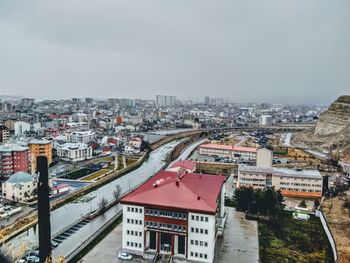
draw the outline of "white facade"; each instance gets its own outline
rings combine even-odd
[[[215,249],[216,237],[216,219],[214,215],[201,214],[197,213],[189,213],[188,216],[188,259],[190,260],[204,262],[213,262]]]
[[[57,147],[57,154],[60,158],[60,159],[74,162],[89,159],[93,158],[92,157],[92,148],[86,144],[82,143],[66,143]]]
[[[316,170],[299,170],[280,168],[271,168],[251,166],[240,166],[238,170],[238,174],[237,187],[251,187],[259,189],[263,189],[267,187],[275,187],[276,190],[281,190],[283,195],[288,196],[317,198],[322,196],[323,182],[323,176]]]
[[[268,167],[266,168],[272,167],[273,160],[273,156],[272,151],[269,150],[265,148],[261,149],[258,149],[257,154],[257,165],[255,166],[262,167]]]
[[[261,116],[260,116],[259,120],[259,124],[263,126],[267,126],[272,124],[272,116],[268,115],[263,115]]]
[[[123,249],[127,251],[131,251],[137,254],[142,254],[144,250],[144,207],[140,206],[128,205],[123,205],[123,234],[122,245]]]
[[[78,143],[88,143],[94,140],[95,137],[95,133],[91,131],[76,131],[71,134],[71,142]]]
[[[14,127],[15,135],[20,135],[26,132],[26,131],[30,131],[30,124],[26,122],[18,121],[16,123],[15,121]]]
[[[29,174],[24,172],[20,172],[13,174],[6,182],[2,183],[2,190],[3,198],[17,202],[23,202],[31,198],[35,197],[35,194],[34,189],[36,189],[37,185],[37,183],[35,179]]]

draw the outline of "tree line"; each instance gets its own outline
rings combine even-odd
[[[260,189],[254,189],[250,187],[242,187],[235,190],[232,200],[229,200],[238,211],[246,212],[250,214],[256,214],[260,215],[276,217],[283,210],[285,206],[283,203],[283,197],[280,191],[276,191],[274,188]]]

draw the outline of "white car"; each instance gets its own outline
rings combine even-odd
[[[128,260],[128,261],[132,260],[132,256],[129,254],[125,252],[122,252],[118,253],[118,258],[122,260]]]

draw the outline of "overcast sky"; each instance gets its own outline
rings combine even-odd
[[[203,100],[204,96],[227,97],[239,102],[328,103],[341,94],[350,94],[350,0],[242,0],[208,1],[174,0],[170,1],[94,0],[24,1],[0,0],[0,94],[28,96],[37,98],[108,97],[153,98],[158,94],[175,95],[182,99]]]

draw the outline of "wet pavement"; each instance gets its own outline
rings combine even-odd
[[[246,220],[244,213],[235,211],[235,209],[231,208],[225,207],[225,209],[228,214],[224,235],[221,245],[219,256],[219,263],[233,262],[242,263],[255,263],[259,262],[259,254],[258,231],[258,226],[256,221]]]

